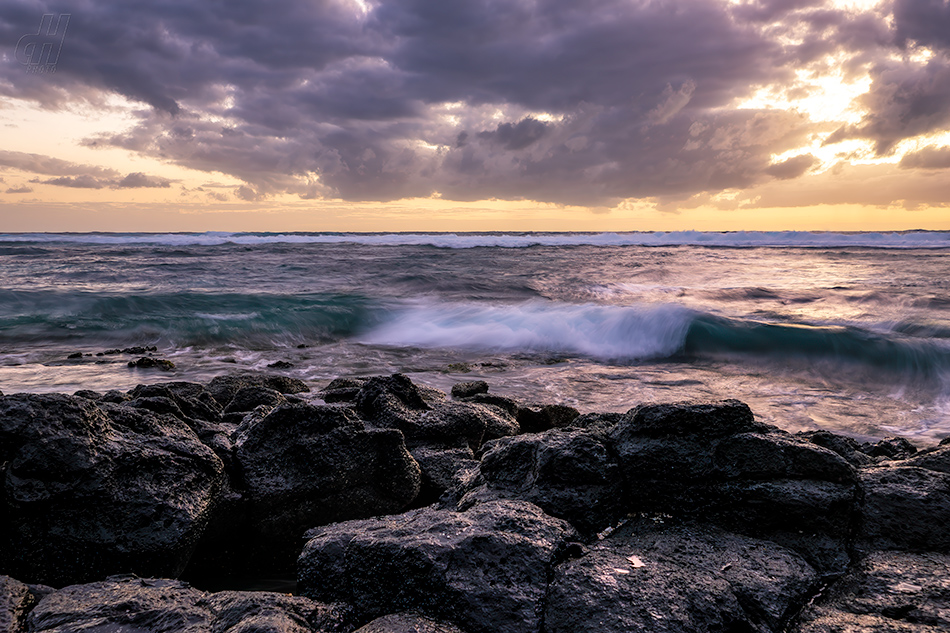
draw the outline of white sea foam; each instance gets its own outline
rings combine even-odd
[[[868,232],[845,233],[796,231],[776,232],[760,232],[754,231],[720,232],[680,231],[669,232],[589,233],[431,233],[403,233],[381,234],[347,233],[237,233],[221,232],[154,234],[132,233],[81,233],[64,234],[44,233],[0,234],[0,242],[63,243],[121,245],[213,246],[231,243],[246,245],[281,243],[298,244],[320,243],[329,244],[351,243],[382,246],[431,246],[443,248],[463,248],[486,247],[521,248],[536,246],[677,246],[830,248],[859,247],[898,249],[923,248],[950,248],[950,231]]]
[[[468,304],[421,304],[395,311],[390,319],[361,338],[364,343],[401,347],[448,348],[501,351],[536,351],[579,355],[600,359],[644,359],[668,357],[681,349],[694,313],[680,306],[668,305],[626,307],[620,306],[554,304],[537,302],[517,305],[491,306]]]

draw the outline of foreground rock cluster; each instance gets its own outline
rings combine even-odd
[[[124,392],[0,396],[0,575],[0,633],[91,631],[534,633],[641,631],[803,632],[824,631],[939,631],[950,626],[950,445],[920,451],[897,437],[869,446],[823,431],[794,435],[756,421],[748,407],[737,401],[640,405],[623,414],[585,414],[561,405],[532,405],[489,393],[484,382],[459,383],[450,396],[397,375],[335,380],[314,396],[302,381],[270,375],[231,375],[204,385],[181,382],[146,385]],[[190,586],[239,586],[238,578],[296,574],[298,595],[245,591],[205,591]]]

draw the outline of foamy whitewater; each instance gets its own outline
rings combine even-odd
[[[530,401],[563,402],[585,411],[625,411],[639,402],[732,397],[747,401],[761,420],[792,430],[827,428],[867,440],[900,433],[925,446],[950,435],[950,233],[917,231],[896,233],[702,232],[582,234],[548,233],[385,234],[243,233],[153,234],[0,234],[0,388],[4,393],[126,389],[143,382],[208,379],[235,370],[276,370],[306,380],[316,389],[335,376],[403,372],[420,382],[446,389],[459,380],[485,379],[493,392]],[[173,372],[129,369],[130,355],[95,355],[106,350],[151,344],[177,367]],[[266,369],[277,360],[294,365],[288,369]]]

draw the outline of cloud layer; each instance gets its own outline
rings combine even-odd
[[[114,92],[143,105],[131,130],[87,139],[86,145],[120,147],[203,171],[228,173],[246,183],[234,193],[247,201],[287,192],[304,198],[339,197],[349,200],[389,200],[438,194],[449,200],[524,199],[591,206],[610,205],[626,198],[676,199],[807,176],[820,161],[806,150],[776,162],[774,156],[797,151],[823,137],[826,144],[858,139],[870,141],[877,156],[888,156],[901,140],[944,130],[950,125],[950,6],[944,0],[895,0],[868,11],[850,12],[820,0],[758,0],[736,4],[720,0],[394,0],[367,3],[348,0],[193,1],[189,0],[86,0],[72,1],[6,0],[0,6],[0,45],[8,52],[0,63],[0,94],[55,108],[83,101],[94,106]],[[763,86],[794,101],[808,90],[801,76],[863,74],[872,77],[859,120],[829,124],[792,109],[736,107]],[[70,187],[168,187],[170,182],[141,173],[106,173],[20,156],[16,167],[46,176],[37,182]],[[34,33],[44,13],[72,14],[55,74],[28,74],[12,53],[23,34]],[[928,150],[900,163],[906,169],[947,169],[943,150]],[[930,56],[914,55],[926,46]]]

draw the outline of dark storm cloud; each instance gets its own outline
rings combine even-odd
[[[287,191],[305,198],[338,196],[353,200],[383,200],[440,193],[448,199],[525,198],[595,206],[626,197],[682,195],[801,175],[811,166],[804,157],[771,166],[771,156],[804,145],[816,128],[800,115],[778,111],[730,110],[728,106],[763,85],[794,82],[797,68],[818,68],[828,54],[845,51],[861,64],[879,63],[867,121],[838,134],[873,137],[883,147],[909,133],[942,125],[940,87],[946,78],[934,68],[929,85],[922,69],[890,73],[879,51],[898,42],[880,15],[855,16],[824,8],[819,0],[765,0],[732,7],[719,0],[454,0],[389,0],[373,3],[367,15],[354,0],[203,1],[183,0],[88,0],[72,1],[5,0],[0,6],[0,44],[12,51],[21,35],[34,32],[43,12],[73,14],[55,75],[31,75],[10,56],[0,66],[0,94],[35,100],[48,108],[83,99],[97,105],[111,91],[143,104],[135,128],[87,140],[87,145],[117,146],[201,170],[227,173],[245,182],[233,195],[248,201]],[[917,101],[896,103],[886,87],[917,87]],[[89,173],[113,187],[134,177]],[[36,172],[75,179],[84,174]],[[919,24],[910,9],[902,23]]]
[[[924,45],[950,48],[950,4],[945,0],[894,0],[894,19],[896,26],[896,32],[900,42],[905,44],[909,39]]]

